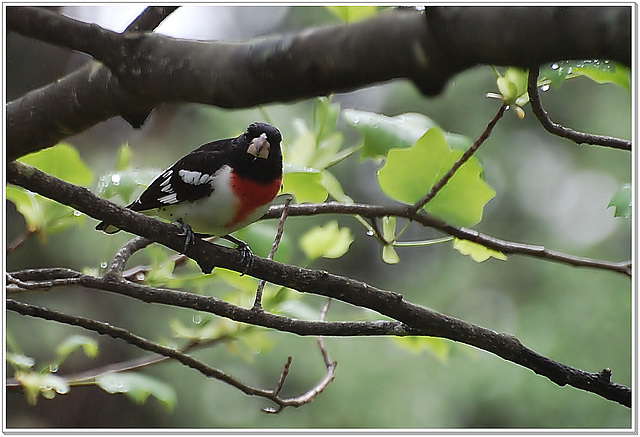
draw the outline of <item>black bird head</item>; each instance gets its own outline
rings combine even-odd
[[[238,152],[242,153],[242,157],[235,167],[236,173],[248,176],[252,179],[258,181],[262,180],[269,181],[282,174],[282,160],[281,145],[282,137],[280,131],[275,127],[269,124],[260,122],[254,122],[248,126],[247,130],[243,134],[238,137]]]

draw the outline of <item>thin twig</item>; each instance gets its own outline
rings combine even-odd
[[[274,256],[279,244],[283,234],[283,230],[285,221],[288,215],[288,209],[292,200],[292,196],[288,196],[285,201],[283,205],[282,213],[279,220],[276,234],[270,251],[266,259],[272,260]],[[266,284],[266,280],[260,280],[258,286],[256,290],[254,303],[252,309],[256,311],[262,310],[262,302],[261,304],[263,290]]]
[[[305,393],[297,397],[289,399],[288,402],[297,407],[307,403],[311,401],[325,389],[334,379],[334,375],[337,362],[331,361],[325,346],[322,336],[318,336],[317,341],[326,369],[325,375],[321,381]],[[279,393],[289,372],[292,358],[288,357],[277,385],[274,391],[277,395]],[[324,322],[331,300],[332,299],[328,299],[321,311],[319,321]],[[262,411],[273,414],[279,413],[284,405],[279,404],[277,407],[264,407]]]
[[[108,270],[104,275],[113,275],[122,276],[126,263],[132,255],[138,251],[143,249],[153,243],[152,240],[139,236],[133,238],[123,246],[120,249],[116,254]]]
[[[139,284],[121,279],[115,281],[113,277],[96,277],[67,269],[43,269],[39,273],[33,269],[7,273],[7,279],[17,291],[46,289],[45,285],[51,288],[74,285],[126,295],[144,301],[173,305],[226,317],[237,322],[305,335],[315,335],[319,334],[336,336],[369,335],[418,335],[419,331],[410,328],[405,324],[395,321],[390,321],[322,322],[296,320],[264,311],[258,312],[228,303],[210,296],[205,296],[169,289],[163,289]]]
[[[503,103],[488,124],[483,132],[443,176],[441,179],[434,184],[426,195],[412,206],[412,211],[415,213],[425,206],[447,183],[454,175],[461,166],[469,160],[478,149],[487,139],[490,135],[492,130],[508,108],[507,104]]]
[[[323,358],[324,363],[328,370],[335,367],[337,363],[331,360],[325,346],[323,336],[317,336],[317,342]],[[319,321],[325,321],[326,315],[328,311],[331,302],[331,298],[329,298],[323,307],[321,313]]]
[[[585,133],[573,130],[556,123],[552,121],[543,107],[540,98],[537,82],[539,74],[539,66],[530,67],[527,88],[532,110],[534,114],[538,119],[543,127],[550,133],[570,140],[578,144],[586,144],[602,146],[617,149],[631,151],[632,145],[631,141],[620,139],[612,137]]]
[[[6,248],[6,254],[7,256],[11,254],[17,249],[23,245],[29,238],[37,233],[37,230],[27,229],[22,235]]]
[[[153,30],[172,13],[180,7],[168,6],[149,6],[125,29],[125,33],[151,31]]]

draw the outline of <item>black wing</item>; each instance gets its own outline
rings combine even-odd
[[[182,158],[158,176],[140,196],[137,200],[127,207],[133,210],[141,211],[173,205],[185,201],[194,201],[210,195],[213,190],[211,183],[216,173],[226,162],[231,148],[235,139],[227,139],[205,144]]]

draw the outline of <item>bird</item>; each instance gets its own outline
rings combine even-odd
[[[281,147],[282,135],[276,127],[262,122],[254,122],[238,137],[218,140],[204,144],[183,157],[158,175],[136,200],[125,208],[178,223],[183,229],[185,237],[184,252],[196,237],[221,237],[233,242],[250,262],[252,254],[248,245],[230,234],[258,220],[266,211],[282,187],[282,156]],[[110,234],[118,232],[119,228],[102,220],[95,229]]]

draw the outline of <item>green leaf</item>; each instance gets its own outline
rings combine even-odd
[[[473,226],[482,220],[484,206],[495,196],[496,192],[482,177],[483,169],[479,160],[472,158],[461,166],[455,174],[436,196],[429,202],[425,208],[429,213],[442,218],[457,226]],[[440,179],[463,153],[454,149],[450,154],[436,180]]]
[[[576,64],[572,70],[573,73],[587,77],[600,84],[607,83],[615,84],[629,91],[629,69],[618,63],[606,60],[602,61],[598,60],[587,60],[576,63]]]
[[[350,23],[369,18],[377,14],[378,7],[374,5],[368,5],[364,6],[324,6],[342,21],[346,23]]]
[[[347,252],[353,240],[350,229],[348,228],[339,229],[337,221],[332,221],[323,226],[317,226],[308,231],[300,238],[299,243],[301,248],[309,260],[313,260],[320,257],[331,258],[339,258]]]
[[[342,113],[343,118],[347,124],[359,130],[363,136],[362,158],[379,158],[386,157],[389,151],[396,148],[407,148],[414,144],[429,128],[438,126],[434,121],[422,114],[416,113],[406,113],[392,117],[376,113],[349,109],[345,109]],[[463,135],[445,132],[444,136],[451,147],[457,149],[466,149],[472,144],[471,140]]]
[[[608,205],[608,207],[614,207],[614,217],[622,217],[627,218],[631,215],[632,199],[632,192],[630,184],[625,184],[615,193]]]
[[[505,72],[504,77],[514,86],[515,92],[514,99],[522,95],[527,92],[528,72],[527,70],[522,69],[515,67],[508,67]]]
[[[44,374],[33,372],[16,371],[14,377],[22,386],[29,405],[35,405],[40,394],[47,399],[52,399],[57,394],[65,394],[69,392],[69,387],[66,381],[62,378],[56,375],[49,373]]]
[[[420,353],[424,351],[429,351],[442,362],[446,362],[449,356],[450,348],[449,342],[445,339],[432,337],[412,336],[408,336],[404,337],[393,337],[393,340],[399,345],[415,353]]]
[[[438,128],[430,128],[411,148],[391,150],[384,165],[378,172],[378,181],[383,192],[390,197],[403,203],[412,204],[422,198],[428,191],[446,172],[463,153],[458,150],[451,150],[446,142],[442,131]],[[427,211],[456,225],[469,226],[476,224],[481,220],[484,205],[495,196],[495,192],[481,177],[482,167],[474,157],[462,165],[445,186],[426,206]]]
[[[382,250],[382,259],[385,263],[390,264],[397,264],[399,261],[399,257],[393,246],[390,244],[386,245],[383,245]]]
[[[328,196],[327,190],[323,185],[323,176],[320,172],[312,170],[306,171],[285,171],[283,175],[283,191],[292,195],[297,203],[309,202],[312,203],[320,203],[325,201]]]
[[[337,103],[333,103],[331,97],[320,97],[315,100],[314,109],[314,129],[316,138],[322,140],[335,133],[335,128],[338,117],[340,113],[340,105]]]
[[[123,393],[133,400],[137,403],[144,403],[150,395],[159,400],[168,410],[172,410],[178,400],[174,389],[170,386],[154,378],[135,372],[127,372],[125,373],[110,373],[104,374],[96,378],[96,383],[104,390],[109,393]]]
[[[403,149],[394,149],[389,151],[385,164],[378,172],[378,181],[383,192],[390,197],[404,203],[411,204],[423,197],[428,190],[434,183],[444,164],[451,152],[439,128],[431,128],[409,148]]]
[[[574,60],[553,63],[549,66],[540,69],[540,82],[549,81],[555,88],[568,79],[580,76],[585,76],[598,83],[610,83],[629,90],[630,85],[629,80],[629,69],[621,64],[607,60]]]
[[[469,255],[475,261],[479,263],[484,261],[492,257],[501,260],[505,260],[508,258],[501,252],[490,249],[480,244],[466,240],[455,238],[453,244],[453,248],[457,250],[464,255]]]
[[[6,186],[6,196],[23,216],[30,232],[39,232],[44,239],[45,234],[58,232],[85,219],[84,215],[75,212],[67,206],[15,186]],[[63,143],[26,156],[19,160],[51,175],[77,185],[86,186],[90,184],[93,178],[92,172],[84,163],[75,149],[68,144]]]
[[[47,222],[47,217],[45,212],[47,200],[36,194],[15,186],[6,186],[6,198],[13,203],[20,214],[24,217],[27,227],[30,232],[34,232],[45,227]]]
[[[83,162],[75,148],[69,144],[65,143],[61,143],[57,145],[22,157],[19,161],[37,168],[44,172],[73,184],[83,186],[88,186],[93,181],[93,174],[89,167]]]
[[[56,349],[56,352],[60,359],[60,361],[68,356],[76,350],[81,347],[84,353],[88,357],[95,357],[98,352],[98,343],[92,338],[80,335],[72,335],[64,340]]]
[[[343,189],[339,181],[335,177],[332,173],[327,170],[323,170],[321,173],[322,177],[321,183],[322,185],[328,193],[330,195],[336,200],[340,202],[347,203],[353,203],[353,199],[344,193]]]
[[[392,117],[370,112],[351,109],[344,109],[342,115],[347,124],[358,129],[363,134],[363,145],[362,158],[373,157],[371,158],[385,157],[390,149],[409,147],[431,127],[437,126],[435,122],[422,114],[408,113]]]
[[[382,218],[382,236],[385,241],[390,243],[394,242],[396,237],[395,233],[396,225],[396,218],[394,217],[386,216]]]

